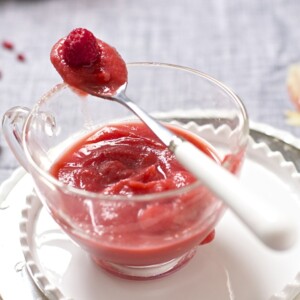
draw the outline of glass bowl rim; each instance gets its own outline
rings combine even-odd
[[[22,141],[26,157],[30,165],[38,175],[42,177],[52,184],[66,193],[90,199],[96,199],[102,201],[131,201],[129,202],[138,201],[153,201],[170,197],[178,196],[183,193],[187,193],[192,190],[201,186],[201,182],[198,180],[186,186],[166,191],[137,195],[109,195],[98,192],[92,192],[70,186],[64,184],[44,170],[38,166],[34,159],[33,159],[27,146],[26,139],[27,133],[30,128],[30,121],[34,118],[34,114],[42,103],[55,94],[60,92],[69,87],[66,83],[58,83],[49,90],[36,102],[25,121],[22,133]],[[249,131],[249,123],[246,109],[240,97],[227,86],[213,77],[205,73],[192,68],[174,64],[155,62],[132,62],[127,64],[128,67],[154,67],[174,69],[194,74],[214,84],[215,85],[232,98],[239,108],[244,122],[243,128],[245,136],[247,136]],[[246,147],[246,143],[241,146],[244,152]]]

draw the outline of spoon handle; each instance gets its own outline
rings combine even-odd
[[[248,188],[237,178],[200,151],[192,144],[186,141],[181,141],[175,140],[172,150],[179,162],[197,178],[203,182],[213,193],[225,202],[228,206],[261,241],[271,248],[278,250],[284,250],[290,248],[296,242],[298,235],[296,221],[285,211],[283,212],[279,207],[267,205],[265,201]]]

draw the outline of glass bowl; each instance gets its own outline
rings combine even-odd
[[[140,122],[131,112],[117,103],[82,94],[64,84],[58,84],[43,96],[32,109],[16,107],[5,113],[3,120],[3,131],[12,150],[21,163],[31,175],[34,181],[35,192],[55,220],[61,227],[78,245],[84,249],[99,266],[118,276],[134,279],[144,279],[157,278],[168,274],[182,266],[192,258],[198,246],[212,240],[215,227],[225,210],[225,205],[198,181],[181,188],[138,195],[107,195],[102,193],[92,192],[69,186],[59,181],[51,174],[50,169],[59,158],[79,140],[107,125]],[[234,174],[238,174],[242,165],[248,138],[248,118],[244,107],[238,96],[223,84],[201,72],[180,66],[157,63],[128,63],[128,79],[127,95],[149,113],[159,120],[196,140],[202,141],[213,152],[218,163]]]

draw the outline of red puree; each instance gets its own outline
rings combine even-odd
[[[105,126],[85,139],[75,144],[52,168],[51,173],[62,182],[68,185],[93,192],[98,192],[109,195],[136,195],[160,192],[179,188],[194,182],[195,178],[180,165],[173,154],[151,131],[148,127],[141,123],[120,124]],[[184,131],[176,127],[172,127],[172,130],[194,143],[200,149],[217,161],[217,155],[208,145]]]
[[[154,135],[150,130],[140,123],[127,123],[106,126],[79,141],[52,166],[51,174],[67,185],[90,191],[114,196],[114,199],[106,200],[78,198],[67,194],[57,197],[57,205],[52,209],[54,217],[73,238],[92,253],[96,261],[103,260],[121,264],[134,265],[145,265],[161,263],[179,257],[200,243],[209,242],[213,237],[213,226],[222,209],[215,213],[216,205],[214,197],[202,186],[177,194],[156,196],[156,201],[131,201],[130,196],[155,194],[180,188],[193,183],[196,179],[178,163],[173,155]],[[87,29],[78,28],[55,44],[51,53],[51,61],[66,83],[82,91],[95,95],[112,94],[127,81],[127,71],[125,63],[115,49],[95,37]],[[193,143],[213,159],[219,161],[215,152],[203,141],[182,130],[171,127],[175,132]],[[77,229],[73,230],[64,218],[60,218],[60,214],[64,214]],[[83,231],[88,235],[84,235],[78,233]],[[117,194],[128,198],[118,197]]]
[[[160,202],[143,201],[117,200],[91,202],[90,200],[66,199],[61,200],[59,209],[71,217],[72,221],[84,231],[89,233],[93,239],[86,239],[76,235],[64,222],[63,227],[80,243],[92,250],[95,256],[103,257],[116,263],[125,263],[135,265],[153,264],[165,261],[183,254],[196,244],[209,242],[213,237],[212,226],[212,217],[208,211],[215,199],[204,187],[198,187],[190,191],[173,197],[160,197]],[[106,126],[74,144],[52,167],[51,174],[67,185],[90,191],[111,195],[137,195],[161,192],[182,187],[194,182],[195,178],[178,163],[173,153],[169,151],[145,125],[140,123],[122,123]],[[169,128],[193,143],[200,149],[213,159],[218,160],[216,153],[205,142],[183,130],[173,126]],[[207,223],[198,225],[202,215],[208,214]],[[54,216],[59,223],[63,223],[55,212]]]

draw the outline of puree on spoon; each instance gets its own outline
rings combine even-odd
[[[65,82],[74,87],[80,90],[88,92],[92,90],[100,94],[111,94],[121,86],[127,82],[127,70],[126,65],[122,58],[114,48],[97,38],[88,30],[81,28],[75,29],[65,38],[60,39],[52,48],[50,56],[51,62]]]

